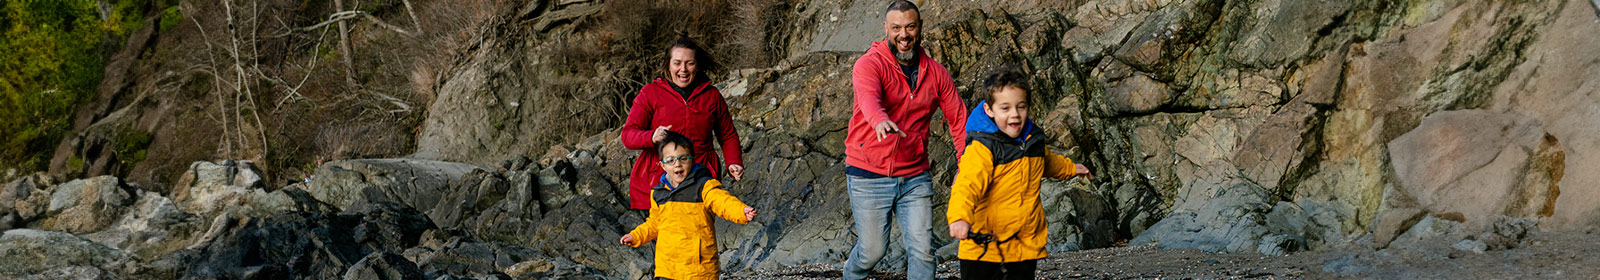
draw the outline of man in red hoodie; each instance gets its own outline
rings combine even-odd
[[[852,79],[854,105],[846,142],[846,170],[851,210],[858,239],[849,256],[843,273],[846,279],[863,279],[885,255],[891,222],[899,220],[907,258],[907,279],[934,279],[934,263],[932,252],[932,186],[926,149],[933,109],[942,111],[958,154],[964,150],[966,110],[947,70],[928,56],[920,44],[921,21],[916,6],[909,1],[895,1],[886,9],[885,40],[877,42],[854,64]]]

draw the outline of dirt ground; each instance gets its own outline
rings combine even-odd
[[[1156,249],[1154,245],[1120,247],[1057,253],[1039,263],[1039,279],[1600,279],[1600,229],[1576,232],[1538,233],[1523,240],[1514,248],[1479,252],[1454,248],[1454,243],[1447,241],[1377,250],[1356,245],[1321,251],[1292,253],[1284,256],[1271,256],[1255,254],[1217,254],[1191,249],[1174,250]],[[836,279],[840,277],[842,264],[817,264],[799,266],[773,271],[733,273],[726,279]],[[939,279],[958,279],[959,266],[955,260],[939,265]],[[905,279],[903,274],[886,273],[877,275],[879,279]]]

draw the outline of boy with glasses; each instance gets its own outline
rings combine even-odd
[[[657,147],[662,159],[659,163],[664,171],[659,184],[651,190],[650,215],[645,222],[620,239],[621,244],[638,248],[644,243],[659,239],[654,254],[656,277],[670,279],[716,279],[718,272],[718,254],[712,217],[714,215],[738,224],[745,224],[754,218],[757,210],[748,206],[721,188],[722,184],[704,167],[694,164],[693,141],[681,134],[669,131]]]

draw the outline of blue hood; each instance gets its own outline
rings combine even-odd
[[[981,101],[973,109],[966,122],[966,129],[969,133],[976,132],[986,133],[1004,136],[999,130],[998,126],[993,120],[985,111],[986,101]],[[1019,137],[1014,139],[1020,142],[1026,139],[1034,132],[1036,127],[1031,118],[1025,119],[1024,129]]]
[[[709,177],[709,171],[705,170],[702,165],[696,164],[692,168],[686,175],[684,182],[679,183],[681,184],[691,182],[699,177],[705,176]],[[669,191],[680,187],[671,185],[668,174],[664,172],[659,179],[661,186],[665,186]],[[705,174],[700,174],[704,172]]]

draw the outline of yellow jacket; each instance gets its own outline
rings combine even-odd
[[[1048,239],[1048,232],[1040,195],[1041,177],[1070,179],[1076,172],[1074,163],[1070,159],[1050,152],[1046,146],[1048,137],[1029,121],[1022,140],[1008,137],[994,129],[986,131],[981,129],[993,127],[993,122],[983,115],[981,124],[974,125],[975,117],[967,122],[970,130],[976,126],[979,131],[970,131],[968,147],[959,160],[958,174],[953,184],[947,214],[948,223],[966,220],[971,226],[970,232],[994,235],[994,241],[981,247],[970,239],[960,241],[958,259],[991,262],[1010,262],[1040,259],[1048,256],[1044,249]],[[982,110],[975,110],[980,116]]]
[[[721,184],[704,168],[697,165],[683,183],[676,187],[669,188],[663,174],[662,183],[651,190],[652,205],[648,219],[629,233],[635,237],[634,248],[659,238],[655,250],[655,276],[678,280],[693,279],[717,279],[719,264],[712,214],[741,225],[748,223],[743,210],[748,206],[721,188]]]

